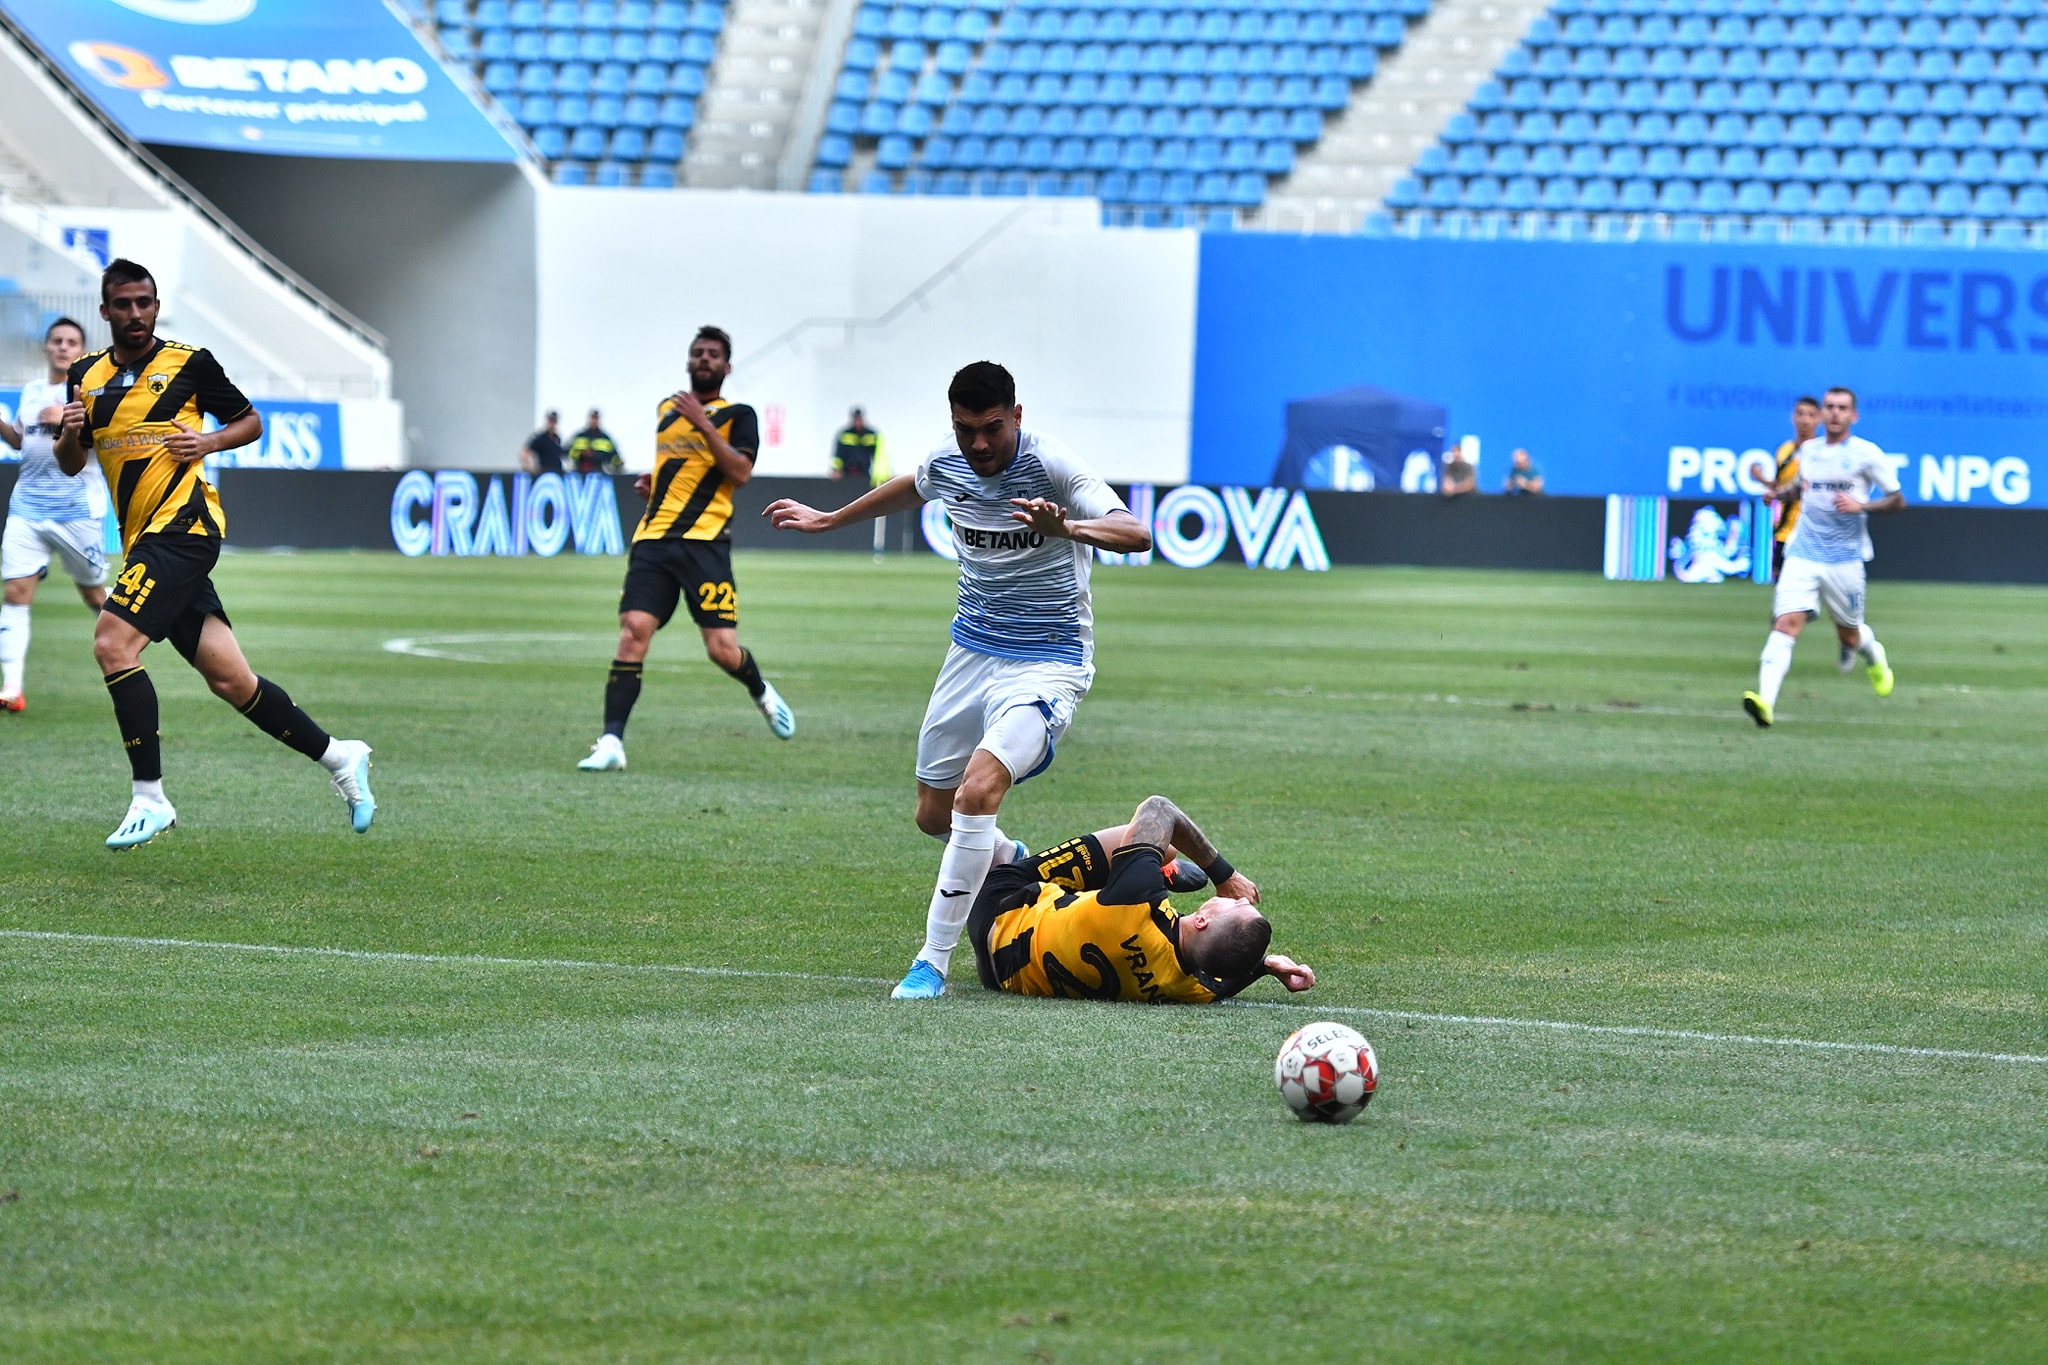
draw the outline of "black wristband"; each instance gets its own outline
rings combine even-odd
[[[1203,867],[1203,871],[1208,877],[1213,885],[1218,887],[1235,875],[1235,868],[1219,853],[1213,862]]]

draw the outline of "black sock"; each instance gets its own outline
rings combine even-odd
[[[733,677],[743,683],[753,698],[758,700],[766,690],[767,685],[761,675],[754,657],[749,649],[741,648],[741,661],[737,667],[724,669]]]
[[[285,691],[276,684],[259,676],[255,696],[238,710],[261,730],[283,743],[317,762],[325,753],[330,743],[330,735],[296,705]]]
[[[139,665],[119,673],[105,675],[105,682],[113,705],[134,781],[160,781],[162,777],[157,694],[145,669]]]
[[[611,666],[605,689],[604,712],[604,733],[622,739],[627,722],[641,690],[643,666],[642,662],[630,662],[615,659]]]

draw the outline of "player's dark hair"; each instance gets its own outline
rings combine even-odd
[[[1826,394],[1843,394],[1849,397],[1853,408],[1858,407],[1857,394],[1846,386],[1832,386],[1826,390]]]
[[[1262,964],[1271,940],[1272,925],[1262,915],[1216,924],[1204,937],[1203,971],[1229,981],[1254,974]]]
[[[147,281],[155,288],[156,282],[152,274],[146,267],[126,258],[117,258],[108,265],[103,272],[101,282],[102,303],[107,302],[113,287]]]
[[[976,361],[959,370],[952,379],[947,395],[950,403],[966,412],[980,413],[999,408],[1010,408],[1016,405],[1015,379],[1003,365],[988,361]]]
[[[1795,400],[1794,407],[1811,407],[1817,410],[1821,407],[1820,400],[1810,395],[1802,395]]]
[[[49,340],[59,328],[68,327],[78,332],[82,341],[87,337],[84,327],[74,319],[68,316],[60,316],[50,323],[45,332],[45,343]]]
[[[725,360],[730,363],[733,356],[733,346],[731,336],[721,328],[707,324],[699,328],[693,341],[713,340],[719,343],[723,348]]]

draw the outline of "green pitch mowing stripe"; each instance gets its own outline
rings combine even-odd
[[[614,638],[619,562],[228,555],[216,575],[251,660],[333,731],[375,745],[379,823],[358,838],[321,773],[218,704],[168,651],[150,651],[178,828],[136,855],[103,851],[128,787],[83,611],[40,602],[25,713],[0,719],[0,1050],[0,1355],[11,1361],[760,1360],[2012,1360],[2048,1358],[2048,1067],[2048,762],[2048,592],[1876,583],[1870,613],[1900,678],[1889,700],[1837,672],[1826,631],[1803,641],[1769,733],[1739,712],[1768,623],[1769,590],[1492,573],[1105,569],[1097,575],[1098,678],[1051,770],[1010,796],[1002,827],[1037,847],[1120,818],[1151,790],[1179,799],[1262,887],[1280,947],[1319,969],[1305,1003],[1260,985],[1245,1006],[1174,1011],[960,994],[912,1008],[882,998],[917,946],[938,849],[910,825],[913,737],[945,644],[952,571],[932,560],[740,553],[741,636],[800,715],[797,739],[781,743],[684,625],[657,640],[622,774],[581,774]],[[1382,1054],[1387,1082],[1359,1123],[1330,1130],[1295,1123],[1271,1088],[1272,1056],[1296,1022],[1354,1017]],[[261,950],[115,945],[95,938],[173,940]]]
[[[292,956],[333,957],[360,961],[453,966],[503,966],[612,972],[643,972],[770,980],[791,980],[874,986],[894,984],[892,979],[657,963],[627,963],[561,959],[449,955],[293,945],[266,945],[0,929],[0,938],[132,948],[179,949]],[[1914,1057],[2048,1065],[2048,1055],[1905,1047],[1880,1043],[1741,1035],[1580,1022],[1441,1014],[1293,1001],[1254,1001],[1240,999],[1224,1002],[1224,1007],[1302,1011],[1336,1017],[1362,1017],[1446,1024],[1525,1029],[1827,1051],[1862,1052]]]

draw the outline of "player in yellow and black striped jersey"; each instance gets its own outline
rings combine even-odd
[[[737,641],[738,601],[731,564],[730,530],[734,491],[750,479],[759,444],[757,417],[751,407],[724,399],[721,386],[731,372],[731,338],[718,327],[704,326],[692,341],[688,362],[689,387],[662,400],[658,406],[655,468],[635,485],[648,504],[633,536],[619,608],[620,643],[605,686],[604,733],[577,767],[589,772],[624,769],[623,732],[640,692],[644,662],[655,633],[667,624],[682,601],[699,627],[709,659],[745,686],[775,735],[788,740],[795,732],[794,712],[760,673],[755,657]]]
[[[1194,823],[1171,800],[1155,795],[1140,805],[1128,824],[1086,835],[992,870],[970,913],[967,928],[982,986],[1024,995],[1156,1003],[1209,1003],[1235,996],[1263,976],[1272,975],[1293,992],[1314,986],[1313,970],[1268,951],[1272,927],[1256,907],[1258,888],[1224,860]],[[1169,891],[1198,889],[1213,881],[1219,891],[1189,915],[1176,912],[1168,900]]]
[[[360,741],[333,739],[279,687],[249,670],[210,575],[221,548],[226,519],[201,463],[207,455],[248,445],[262,437],[262,419],[209,352],[155,336],[160,305],[155,282],[146,268],[125,259],[112,262],[103,274],[101,315],[112,327],[113,345],[74,364],[54,455],[66,474],[77,474],[95,454],[106,476],[120,524],[125,562],[101,609],[93,640],[131,765],[132,799],[128,814],[106,844],[115,850],[140,846],[175,824],[175,812],[163,792],[156,692],[140,658],[149,643],[167,638],[218,695],[260,728],[328,769],[359,833],[367,830],[376,809],[367,780],[370,747]],[[212,432],[202,430],[207,417],[222,425]]]
[[[1786,548],[1800,516],[1799,448],[1819,430],[1822,415],[1819,400],[1809,395],[1796,398],[1792,412],[1793,438],[1780,444],[1775,451],[1774,466],[1753,460],[1750,470],[1751,477],[1775,488],[1777,522],[1773,542],[1772,578],[1775,582],[1780,574]]]

